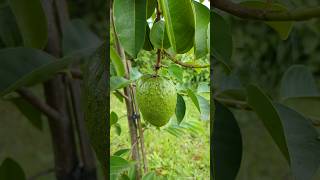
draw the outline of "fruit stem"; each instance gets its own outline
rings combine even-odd
[[[158,73],[159,68],[160,70],[161,64],[161,49],[157,49],[157,59],[155,67],[155,75],[159,74]],[[156,12],[156,16],[155,23],[161,20],[161,14],[160,9],[159,5],[160,6],[158,1],[157,0]]]

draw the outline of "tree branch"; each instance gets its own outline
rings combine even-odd
[[[313,18],[320,17],[320,6],[313,7],[307,8],[300,8],[285,12],[281,11],[270,11],[262,9],[257,9],[245,7],[241,5],[231,2],[233,1],[227,0],[215,0],[212,2],[214,7],[221,10],[229,13],[235,16],[246,19],[260,20],[267,21],[301,21],[308,20]]]
[[[246,103],[248,102],[236,100],[230,99],[228,99],[216,97],[213,98],[225,105],[232,108],[245,110],[249,111],[253,111],[253,109]],[[312,125],[317,128],[320,127],[320,121],[311,118],[310,120],[312,121]]]
[[[29,103],[42,112],[51,119],[57,120],[58,121],[62,118],[59,112],[52,108],[46,103],[33,94],[33,93],[26,88],[21,88],[16,91],[20,94],[20,96],[25,99],[29,102]]]
[[[176,59],[175,58],[174,56],[165,51],[163,51],[164,53],[171,61],[184,67],[191,68],[207,68],[211,66],[208,64],[204,65],[190,64],[184,63]]]

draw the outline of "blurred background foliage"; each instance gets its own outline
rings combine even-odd
[[[37,177],[37,180],[52,180],[56,179],[53,171],[54,165],[53,153],[52,149],[51,140],[48,123],[46,119],[42,116],[43,122],[41,130],[35,128],[28,120],[18,109],[12,102],[6,100],[0,99],[0,112],[1,116],[0,135],[0,162],[1,162],[8,157],[12,158],[20,164],[25,172],[27,177],[32,177],[39,174],[39,172],[44,174],[44,176]],[[67,0],[69,13],[71,20],[79,19],[95,33],[99,37],[105,37],[106,30],[105,27],[106,0],[96,0],[92,1],[82,0]],[[3,31],[0,34],[0,48],[5,48],[7,47],[3,41],[10,42],[11,46],[18,46],[22,45],[22,39],[13,15],[10,9],[6,4],[7,0],[0,0],[0,25]],[[31,88],[38,96],[43,96],[42,86],[39,85]],[[99,177],[102,178],[102,172],[99,172]],[[6,39],[6,37],[15,37],[12,39]]]
[[[283,41],[275,31],[262,22],[244,20],[219,12],[227,19],[231,26],[233,38],[233,52],[231,62],[232,73],[228,74],[222,66],[218,62],[214,62],[215,66],[214,70],[215,88],[226,86],[226,78],[229,79],[228,83],[239,86],[239,82],[244,86],[250,83],[255,83],[262,87],[266,93],[277,100],[279,98],[280,84],[282,76],[289,67],[295,64],[301,64],[307,66],[313,74],[319,89],[320,77],[320,19],[315,19],[304,22],[296,22],[288,39]],[[243,138],[244,147],[243,158],[240,171],[237,180],[287,180],[289,177],[289,169],[287,164],[281,153],[264,127],[260,119],[254,113],[240,110],[232,109],[233,112],[239,124]],[[278,2],[284,4],[289,8],[319,5],[319,1],[315,0],[279,0],[274,2]],[[320,179],[320,170],[314,179]],[[236,0],[233,2],[240,2],[243,0]]]

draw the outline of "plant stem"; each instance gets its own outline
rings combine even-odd
[[[166,51],[163,51],[166,56],[173,62],[187,68],[208,68],[211,66],[208,64],[204,65],[190,64],[184,63],[176,59],[175,58],[174,56],[170,54]]]
[[[157,76],[158,71],[161,67],[161,57],[162,59],[161,54],[161,49],[157,49],[157,59],[155,67],[155,72]],[[154,23],[155,23],[161,20],[161,14],[158,0],[157,2],[156,11],[156,18]]]
[[[301,8],[290,11],[267,11],[263,9],[258,9],[250,8],[231,2],[233,1],[227,0],[215,0],[212,2],[214,7],[221,10],[229,13],[238,17],[246,19],[260,20],[267,21],[301,21],[308,20],[313,18],[320,17],[320,6],[313,7],[307,8]]]

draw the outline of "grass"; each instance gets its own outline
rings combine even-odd
[[[162,176],[166,175],[175,179],[210,179],[210,162],[209,127],[209,122],[201,122],[202,131],[197,134],[186,133],[183,135],[178,137],[174,136],[166,131],[153,128],[147,129],[144,133],[145,142],[147,153],[147,157],[149,166],[149,170],[153,171]],[[119,149],[130,148],[130,141],[127,123],[125,104],[120,102],[118,99],[113,96],[111,98],[111,110],[117,113],[119,117],[123,117],[119,120],[122,130],[120,137],[115,133],[114,128],[111,132],[111,155]],[[199,120],[200,114],[190,100],[185,99],[187,108],[186,111],[187,113],[184,121]]]

